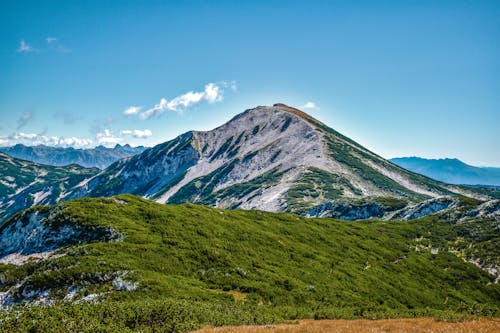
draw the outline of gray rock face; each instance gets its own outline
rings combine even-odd
[[[108,241],[120,238],[119,234],[113,230],[104,228],[92,228],[74,224],[67,221],[57,221],[57,214],[32,212],[23,214],[19,218],[10,220],[0,230],[0,261],[10,254],[30,255],[53,251],[66,246],[71,245],[99,240],[102,241]]]
[[[434,214],[442,211],[451,207],[452,205],[457,203],[457,200],[449,197],[445,197],[443,198],[433,199],[422,202],[411,207],[398,212],[392,217],[395,219],[410,220],[419,218],[428,215]]]
[[[374,202],[365,202],[357,204],[344,202],[330,202],[318,206],[308,211],[305,215],[309,217],[328,217],[350,221],[363,219],[376,218],[382,218],[388,211],[381,204]]]

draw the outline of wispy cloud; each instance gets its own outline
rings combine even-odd
[[[314,109],[318,110],[320,109],[319,106],[315,105],[317,104],[311,101],[309,101],[301,107],[304,109]]]
[[[224,81],[224,85],[226,86],[230,86],[228,87],[233,91],[237,91],[237,86],[236,81],[232,80],[234,81],[228,82],[230,83],[225,83]]]
[[[131,135],[136,138],[147,138],[151,136],[152,136],[152,131],[148,129],[143,130],[139,130],[135,129],[136,130],[123,130],[119,133],[122,135]]]
[[[18,124],[16,130],[19,130],[28,124],[29,122],[33,117],[33,113],[29,111],[25,111],[18,120]]]
[[[26,53],[35,51],[35,49],[33,47],[26,43],[26,42],[23,38],[20,42],[19,46],[17,50],[18,52],[22,53]]]
[[[140,112],[143,108],[143,106],[131,106],[127,108],[123,111],[123,114],[126,116],[134,115]]]
[[[68,53],[72,52],[72,50],[61,43],[59,39],[55,37],[48,37],[45,39],[48,45],[48,50],[53,51],[60,53]]]
[[[46,37],[45,40],[46,44],[45,47],[35,49],[32,45],[28,44],[24,39],[21,40],[17,49],[17,52],[21,53],[38,52],[48,52],[69,53],[73,50],[61,43],[59,39],[55,37]]]
[[[74,124],[80,117],[74,114],[75,113],[65,112],[57,112],[53,114],[54,118],[61,120],[64,124],[69,125]]]
[[[61,53],[71,53],[72,51],[73,50],[61,44],[59,44],[54,47],[54,49],[55,51]]]
[[[166,111],[180,112],[189,108],[200,104],[206,102],[210,104],[223,101],[224,88],[229,87],[234,90],[237,87],[234,81],[230,84],[223,82],[218,84],[214,83],[210,83],[206,85],[203,91],[197,92],[191,91],[173,98],[170,101],[163,97],[157,105],[140,113],[138,111],[131,114],[139,114],[139,117],[144,120],[149,119]]]

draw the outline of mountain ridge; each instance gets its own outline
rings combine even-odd
[[[32,146],[28,146],[21,144],[17,144],[13,146],[0,147],[0,152],[2,152],[16,158],[42,164],[54,166],[64,166],[74,164],[78,164],[84,167],[96,167],[102,169],[106,168],[115,161],[128,156],[134,155],[143,151],[146,148],[142,146],[132,147],[128,144],[123,145],[117,144],[112,148],[105,147],[101,145],[96,147],[83,149],[70,147],[65,148],[61,147],[55,147],[43,145]]]
[[[452,184],[479,185],[489,185],[500,186],[500,168],[496,167],[480,167],[469,165],[458,159],[454,158],[429,159],[413,156],[411,157],[402,157],[389,159],[390,161],[414,172],[419,173],[438,180]]]
[[[23,160],[17,159],[1,152],[0,153],[0,173],[2,177],[0,180],[0,226],[2,218],[7,218],[19,211],[35,205],[52,205],[59,201],[62,197],[63,193],[84,180],[98,173],[99,169],[95,168],[85,168],[79,165],[75,164],[62,167],[45,165]]]

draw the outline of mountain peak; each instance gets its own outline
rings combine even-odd
[[[135,194],[163,203],[178,203],[189,202],[224,208],[234,208],[297,212],[310,215],[327,214],[335,210],[350,210],[343,202],[355,199],[355,203],[364,203],[365,215],[356,215],[351,218],[380,217],[384,210],[380,208],[380,197],[383,203],[389,198],[397,203],[423,200],[442,197],[455,193],[464,195],[475,196],[471,191],[460,187],[453,187],[408,171],[393,164],[299,110],[281,103],[270,106],[259,106],[245,111],[224,124],[210,131],[189,131],[172,140],[145,150],[139,154],[118,160],[99,173],[60,194],[53,200],[109,196],[125,193]],[[113,149],[97,148],[86,152],[95,160],[95,151],[117,153]]]
[[[177,203],[188,202],[227,208],[258,209],[272,211],[306,211],[329,202],[354,198],[390,197],[407,200],[411,199],[420,200],[449,195],[455,190],[443,184],[400,168],[332,129],[300,110],[281,103],[270,106],[257,106],[234,117],[228,122],[210,131],[190,131],[175,139],[145,150],[142,154],[116,162],[99,175],[70,193],[68,198],[87,196],[108,196],[123,193],[132,193],[164,203]]]
[[[287,105],[283,103],[276,103],[272,106],[280,110],[288,112],[310,121],[319,122],[319,121],[308,114],[296,108]]]

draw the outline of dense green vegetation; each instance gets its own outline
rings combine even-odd
[[[15,308],[2,316],[0,331],[122,331],[181,331],[209,324],[263,323],[298,318],[372,318],[431,315],[447,319],[468,315],[499,316],[500,288],[492,276],[460,258],[485,258],[491,262],[498,262],[500,247],[494,221],[487,220],[456,224],[445,218],[430,217],[410,222],[380,221],[347,222],[330,219],[308,219],[292,214],[255,211],[222,210],[189,204],[177,205],[160,205],[128,194],[109,199],[81,199],[60,204],[51,211],[50,223],[75,223],[91,227],[110,226],[125,236],[123,240],[106,243],[100,242],[73,246],[62,250],[66,255],[49,261],[33,262],[18,266],[0,264],[0,293],[20,283],[22,291],[47,291],[56,304],[52,307]],[[99,304],[74,304],[62,302],[69,288],[77,291],[76,300],[91,294],[100,294]],[[117,276],[138,284],[135,291],[115,291],[112,280]]]

